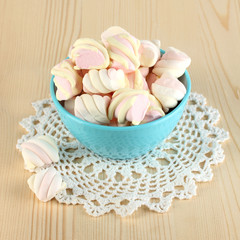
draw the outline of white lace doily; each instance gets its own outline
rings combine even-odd
[[[53,166],[62,174],[64,180],[67,184],[67,189],[56,195],[57,201],[68,204],[83,204],[88,214],[95,216],[99,216],[113,210],[118,214],[122,216],[130,215],[140,206],[145,205],[150,209],[159,212],[166,212],[170,206],[173,198],[188,199],[196,194],[196,182],[209,181],[213,177],[211,166],[219,163],[224,160],[224,155],[221,143],[228,138],[228,132],[213,125],[220,119],[219,112],[215,109],[206,105],[206,100],[202,95],[195,93],[191,93],[188,104],[180,121],[175,129],[166,140],[152,151],[145,155],[137,159],[117,161],[99,157],[79,143],[69,132],[64,126],[60,119],[52,101],[48,99],[38,101],[32,104],[36,111],[36,115],[24,119],[19,123],[29,132],[18,140],[17,148],[21,150],[21,144],[35,135],[49,135],[53,136],[58,144],[60,151],[60,161]]]

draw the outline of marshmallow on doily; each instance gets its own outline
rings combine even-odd
[[[57,145],[55,141],[52,137],[48,136],[40,136],[33,138],[25,142],[21,145],[22,149],[22,153],[24,160],[24,165],[25,169],[30,170],[32,170],[38,167],[41,167],[46,166],[59,161],[58,149]]]
[[[50,200],[55,197],[57,193],[58,193],[66,188],[66,184],[67,183],[63,182],[61,174],[59,172],[58,173],[54,167],[49,167],[51,168],[44,169],[38,172],[30,177],[27,182],[29,186],[29,187],[36,195],[38,199],[44,202],[46,202]]]

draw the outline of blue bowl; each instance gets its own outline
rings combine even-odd
[[[98,125],[80,119],[71,114],[66,110],[65,110],[56,97],[55,91],[54,76],[51,77],[50,90],[52,99],[62,121],[67,128],[76,139],[87,148],[91,150],[95,153],[101,156],[113,159],[129,159],[138,157],[148,152],[153,149],[170,134],[180,119],[182,115],[190,94],[191,86],[190,76],[186,70],[185,74],[179,79],[185,86],[187,90],[186,94],[179,104],[170,112],[163,117],[154,121],[136,126],[117,127]]]

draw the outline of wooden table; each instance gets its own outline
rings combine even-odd
[[[137,0],[93,1],[38,0],[26,1],[0,0],[0,86],[1,142],[0,177],[1,181],[0,196],[0,240],[25,239],[92,239],[97,240],[120,239],[124,240],[147,239],[240,239],[240,129],[240,68],[239,64],[240,54],[240,4],[238,0],[180,1]],[[81,206],[66,206],[53,200],[45,204],[37,200],[29,189],[26,182],[31,174],[23,169],[23,160],[20,153],[15,149],[16,141],[26,132],[17,124],[21,119],[35,113],[30,103],[36,100],[49,97],[50,68],[67,56],[69,46],[79,37],[99,38],[101,31],[112,25],[120,25],[140,39],[161,39],[163,50],[168,46],[174,46],[188,53],[193,60],[189,70],[192,80],[192,90],[205,95],[209,104],[218,109],[222,116],[219,126],[229,131],[231,139],[224,143],[226,158],[223,164],[213,168],[214,177],[211,182],[198,184],[197,196],[190,200],[174,200],[168,213],[158,214],[143,207],[129,217],[122,218],[112,213],[96,218],[89,216]]]

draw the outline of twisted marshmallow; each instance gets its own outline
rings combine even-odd
[[[140,65],[138,52],[140,45],[140,41],[131,35],[126,32],[127,33],[120,33],[116,35],[112,35],[104,40],[109,53],[109,55],[112,60],[111,67],[118,69],[122,69],[124,72],[128,73],[136,70]]]
[[[124,29],[118,26],[114,26],[110,27],[101,34],[101,39],[104,45],[107,46],[108,44],[107,39],[110,37],[120,34],[125,34],[130,35],[130,33],[129,33]]]
[[[36,195],[38,199],[44,202],[46,202],[52,199],[59,192],[66,188],[66,183],[63,182],[60,173],[57,172],[54,167],[52,167],[40,171],[37,173],[31,176],[27,181],[30,188]]]
[[[93,95],[85,94],[81,94],[83,95],[77,97],[75,101],[75,107],[74,109],[75,115],[83,120],[93,123],[100,124],[107,124],[110,122],[107,115],[107,109],[110,101],[110,97],[108,96]]]
[[[79,39],[74,43],[72,48],[70,52],[70,56],[75,64],[76,64],[75,69],[100,69],[107,68],[109,64],[109,56],[107,50],[102,44],[95,40],[88,38],[81,38],[83,39]]]
[[[90,70],[87,74],[86,73],[83,79],[83,88],[85,92],[90,93],[104,93],[104,94],[112,92],[124,87],[125,87],[126,83],[126,81],[124,73],[121,69],[117,70],[113,68],[108,69],[94,70]]]
[[[49,136],[40,136],[31,139],[21,145],[22,149],[22,154],[24,159],[24,163],[25,169],[30,170],[32,170],[38,167],[43,167],[41,166],[49,165],[54,162],[58,162],[59,161],[58,148],[53,138]]]
[[[171,108],[175,107],[179,101],[183,98],[186,93],[186,89],[184,85],[176,78],[169,73],[164,73],[163,75],[152,84],[152,91],[155,97],[159,100],[162,105],[166,113],[170,108]]]
[[[112,97],[112,100],[109,106],[108,113],[109,119],[112,120],[114,116],[115,117],[117,118],[118,123],[123,124],[127,121],[131,122],[134,125],[139,125],[144,118],[148,108],[150,105],[150,101],[148,97],[149,96],[149,92],[144,90],[138,90],[127,88],[129,89],[125,88],[124,89],[120,89],[115,92]]]
[[[165,115],[165,114],[159,101],[151,94],[150,93],[148,97],[150,101],[150,105],[148,109],[142,122],[143,123],[145,123],[153,121],[160,118]]]
[[[62,100],[66,100],[71,98],[76,95],[81,93],[82,89],[82,78],[74,68],[74,66],[70,59],[66,59],[68,60],[63,60],[63,61],[52,68],[51,72],[54,76],[55,74],[54,81],[54,82],[57,88],[56,95],[57,99],[61,101]]]
[[[191,58],[183,52],[175,48],[171,47],[169,47],[163,55],[162,58],[158,61],[154,67],[153,72],[154,73],[159,76],[161,76],[163,73],[168,72],[172,74],[173,76],[177,78],[183,75],[186,69],[190,64],[191,62]]]
[[[156,40],[155,41],[155,42],[147,40],[141,40],[141,44],[139,49],[139,53],[140,65],[144,67],[150,67],[154,66],[159,59],[160,57],[160,41]]]

